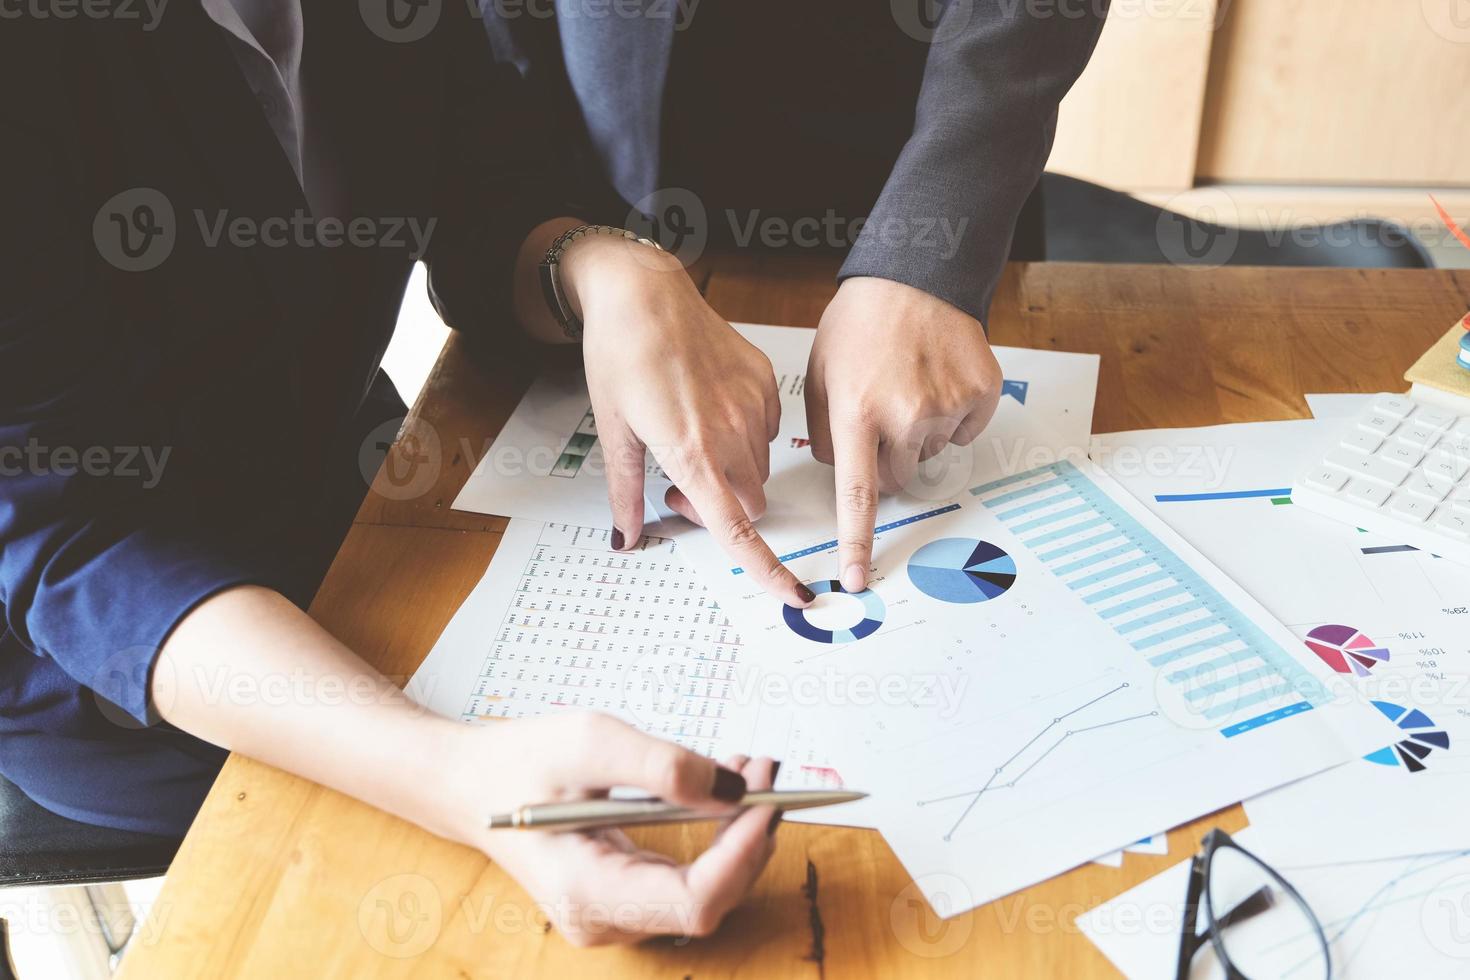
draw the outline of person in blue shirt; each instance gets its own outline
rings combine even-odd
[[[754,807],[687,867],[638,850],[620,833],[494,835],[483,828],[486,814],[628,784],[690,805],[729,802],[771,784],[774,762],[735,758],[725,767],[600,715],[564,715],[472,727],[430,715],[303,613],[367,489],[359,461],[405,414],[378,369],[414,261],[425,261],[437,310],[485,357],[516,358],[517,339],[565,343],[567,316],[581,320],[587,373],[603,422],[754,471],[766,447],[771,365],[711,312],[677,259],[616,234],[564,235],[580,227],[576,188],[548,159],[542,122],[526,112],[519,78],[493,64],[481,28],[462,4],[444,4],[432,28],[369,15],[373,5],[275,0],[176,0],[155,23],[134,20],[140,5],[91,5],[84,16],[53,19],[41,5],[0,29],[0,640],[0,772],[45,808],[79,821],[150,834],[182,835],[230,749],[315,780],[490,854],[552,910],[559,929],[579,944],[709,932],[748,889],[773,851],[772,812]],[[692,467],[685,487],[755,561],[746,514],[723,469]],[[537,266],[557,242],[565,309],[544,298]],[[796,580],[769,559],[764,584],[799,603]],[[643,911],[612,923],[585,917],[605,907]]]

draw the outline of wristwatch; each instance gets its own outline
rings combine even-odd
[[[558,236],[548,249],[539,268],[543,292],[549,309],[568,337],[575,341],[580,341],[583,334],[583,323],[571,309],[561,282],[560,259],[573,242],[590,235],[607,235],[624,238],[663,251],[661,244],[625,229],[606,225],[584,224],[571,229]]]

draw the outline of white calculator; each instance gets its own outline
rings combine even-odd
[[[1458,562],[1470,563],[1470,418],[1401,395],[1381,394],[1374,397],[1368,407],[1340,430],[1331,446],[1296,479],[1291,498],[1296,505]]]

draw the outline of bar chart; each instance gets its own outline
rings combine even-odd
[[[970,492],[1056,576],[1078,596],[1153,668],[1167,668],[1163,676],[1203,722],[1215,723],[1227,738],[1314,708],[1326,694],[1321,684],[1287,652],[1070,462],[1060,462],[973,488]]]

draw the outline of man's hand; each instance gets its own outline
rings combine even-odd
[[[864,589],[870,566],[878,493],[895,491],[909,484],[922,461],[937,455],[951,442],[963,446],[975,440],[993,415],[1000,395],[1002,375],[981,323],[957,308],[913,287],[884,279],[862,277],[846,280],[823,314],[812,351],[805,390],[812,452],[816,459],[836,466],[840,581],[849,592]]]
[[[710,309],[676,258],[624,239],[588,237],[570,246],[563,262],[572,303],[585,323],[583,346],[585,371],[607,468],[615,549],[634,548],[642,534],[646,451],[652,454],[676,487],[665,498],[672,509],[707,528],[727,551],[769,594],[792,606],[808,606],[815,597],[775,556],[754,527],[767,508],[763,486],[769,475],[769,444],[779,429],[780,403],[770,360]]]

